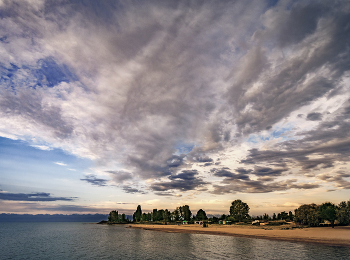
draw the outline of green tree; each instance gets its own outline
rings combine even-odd
[[[273,213],[273,215],[272,219],[275,220],[277,219],[275,218],[277,218],[275,213]]]
[[[158,210],[157,209],[153,209],[152,216],[152,220],[155,221],[159,221],[158,216]]]
[[[147,213],[143,213],[142,216],[142,221],[149,221],[148,214]]]
[[[243,221],[243,220],[248,218],[249,216],[249,208],[248,204],[245,203],[240,200],[236,200],[234,201],[233,201],[231,206],[230,209],[230,214],[232,218],[236,221]]]
[[[289,217],[290,221],[292,221],[294,217],[294,216],[292,212],[293,211],[289,211]]]
[[[119,221],[118,215],[118,211],[114,211],[116,210],[110,212],[108,217],[108,221],[112,223],[118,223]]]
[[[338,206],[336,214],[337,219],[341,225],[349,225],[350,223],[350,200],[346,202],[346,201],[341,202]]]
[[[288,213],[287,214],[284,210],[283,212],[279,213],[277,218],[281,220],[287,220],[289,216]]]
[[[219,219],[218,217],[213,216],[213,217],[209,219],[212,223],[218,223]]]
[[[137,209],[133,215],[133,218],[134,222],[139,222],[141,221],[142,213],[141,206],[139,205],[138,204]]]
[[[158,211],[157,214],[158,218],[157,216],[158,220],[159,221],[163,221],[164,219],[164,212],[166,212],[162,209]]]
[[[224,214],[220,216],[219,219],[220,220],[225,220],[227,216]]]
[[[208,219],[204,210],[200,209],[201,210],[198,210],[196,217],[197,220],[204,220]]]
[[[171,217],[172,221],[179,221],[180,219],[180,214],[178,206],[171,214]]]
[[[169,222],[170,220],[170,216],[171,214],[169,210],[165,209],[163,212],[163,219],[165,222]]]
[[[324,203],[319,207],[320,217],[331,222],[331,225],[333,229],[334,227],[334,222],[336,218],[336,207],[333,203],[329,202],[325,202],[327,203]]]
[[[300,223],[303,224],[311,226],[318,226],[320,222],[319,206],[315,204],[304,204],[306,205],[302,205],[297,209],[295,211],[295,221]]]
[[[192,214],[188,205],[185,205],[179,208],[180,215],[182,220],[190,221]]]

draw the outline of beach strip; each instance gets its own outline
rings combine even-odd
[[[198,225],[155,225],[134,224],[127,226],[132,228],[155,231],[179,233],[204,234],[243,237],[262,239],[282,240],[292,242],[314,243],[341,246],[350,246],[350,227],[337,227],[333,228],[329,227],[300,228],[286,229],[271,227],[255,227],[249,226],[227,225],[209,225],[209,227],[202,227]]]

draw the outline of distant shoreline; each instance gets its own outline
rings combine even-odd
[[[350,247],[350,227],[336,227],[333,229],[330,227],[321,227],[285,230],[277,228],[266,228],[247,226],[229,225],[231,226],[218,225],[214,224],[204,228],[198,225],[156,225],[134,224],[130,224],[128,227],[130,228],[173,233],[207,234],[212,235],[243,237],[261,239],[278,240],[292,242],[313,243],[337,246],[345,246]]]

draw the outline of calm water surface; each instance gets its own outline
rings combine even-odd
[[[0,259],[316,259],[320,260],[327,259],[350,259],[350,248],[343,247],[275,241],[269,240],[198,234],[167,233],[125,228],[125,226],[111,226],[80,223],[0,223]]]

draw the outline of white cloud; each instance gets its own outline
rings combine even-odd
[[[32,147],[42,150],[48,151],[52,150],[52,148],[48,146],[42,145],[31,145]]]
[[[56,164],[62,166],[66,166],[68,165],[62,162],[53,162]]]

